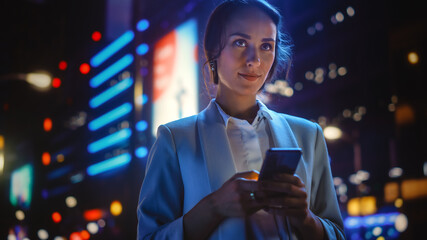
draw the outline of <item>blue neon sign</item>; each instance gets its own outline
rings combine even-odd
[[[129,103],[124,103],[118,107],[108,112],[93,120],[88,124],[88,128],[92,131],[95,131],[108,124],[130,113],[132,109],[132,105]]]
[[[104,172],[109,171],[128,164],[131,160],[131,156],[129,153],[125,153],[112,158],[111,158],[95,164],[91,165],[87,168],[87,171],[88,175],[93,176]]]
[[[134,58],[131,54],[127,54],[116,62],[114,63],[103,71],[91,79],[89,83],[92,88],[96,88],[100,86],[103,83],[112,77],[117,74],[132,63],[134,59]]]
[[[144,30],[148,29],[149,25],[149,21],[145,19],[143,19],[139,21],[138,22],[136,26],[136,27],[139,32],[146,31]]]
[[[87,149],[89,153],[95,153],[99,151],[114,145],[122,142],[130,138],[132,132],[129,128],[125,128],[120,130],[119,131],[107,136],[89,144],[87,148]]]
[[[133,83],[133,79],[131,78],[126,78],[113,86],[109,88],[105,91],[94,97],[89,101],[89,104],[91,108],[96,108],[113,98],[121,93],[130,87]]]
[[[133,31],[127,31],[122,35],[101,51],[93,57],[91,58],[90,63],[92,67],[97,67],[100,65],[125,46],[134,39],[134,35]]]

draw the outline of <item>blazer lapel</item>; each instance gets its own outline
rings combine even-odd
[[[226,181],[236,173],[225,127],[224,123],[213,100],[212,100],[206,109],[199,114],[197,121],[199,134],[202,145],[202,151],[206,164],[210,182],[211,191],[214,191],[220,188],[223,184]]]
[[[268,119],[268,123],[270,127],[271,133],[273,138],[273,142],[275,147],[291,148],[297,148],[298,146],[297,142],[293,133],[288,123],[284,117],[270,110],[268,110],[269,115],[270,114],[271,118],[266,118]]]
[[[268,109],[266,111],[270,114],[271,118],[268,118],[267,117],[273,139],[274,146],[284,148],[299,148],[297,140],[284,114],[279,114]],[[303,154],[297,167],[295,173],[305,182],[307,181],[307,177],[306,170],[307,169]],[[304,153],[304,148],[303,151]]]

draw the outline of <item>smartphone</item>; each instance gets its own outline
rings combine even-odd
[[[303,151],[299,148],[270,148],[266,153],[265,159],[262,166],[259,177],[259,180],[272,180],[275,175],[282,173],[294,174],[297,166],[300,160]]]

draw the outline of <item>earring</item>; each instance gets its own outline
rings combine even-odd
[[[211,68],[211,72],[212,70],[214,73],[215,69],[215,63],[213,60],[209,62]]]

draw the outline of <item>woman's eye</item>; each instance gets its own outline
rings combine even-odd
[[[269,51],[267,50],[272,50],[272,45],[268,43],[265,43],[261,45],[261,49],[264,50]]]
[[[245,47],[247,44],[245,40],[240,39],[235,41],[234,40],[234,45],[238,46],[239,47]]]

